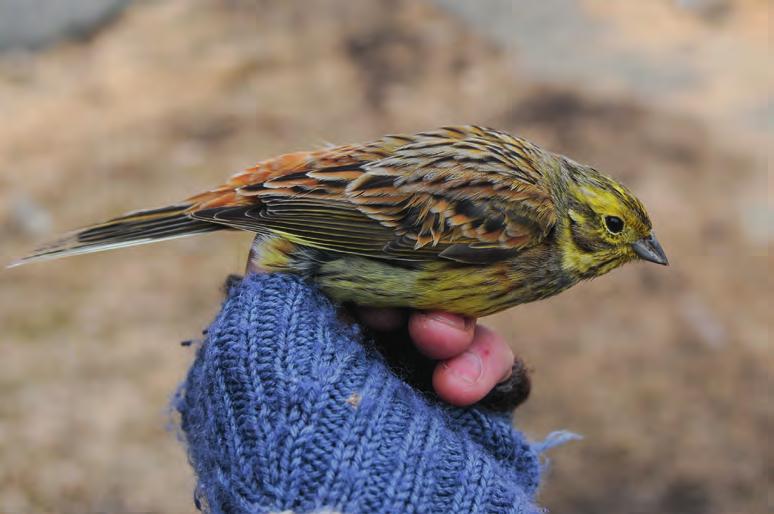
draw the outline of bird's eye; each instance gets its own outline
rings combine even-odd
[[[624,227],[624,223],[622,219],[616,216],[605,216],[605,224],[607,228],[610,232],[614,234],[618,234],[622,231]]]

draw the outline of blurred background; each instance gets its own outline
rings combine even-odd
[[[514,421],[535,440],[560,427],[580,433],[585,439],[554,450],[540,501],[554,512],[764,513],[772,510],[774,412],[770,328],[772,216],[769,171],[772,120],[769,24],[770,0],[664,0],[424,1],[118,0],[0,0],[0,261],[8,262],[57,233],[133,209],[167,204],[205,189],[259,160],[283,152],[365,140],[390,132],[410,132],[455,123],[484,124],[522,135],[550,149],[595,166],[629,185],[648,207],[672,267],[632,264],[548,301],[522,306],[485,320],[503,332],[534,369],[534,393]],[[92,511],[191,512],[193,477],[171,423],[168,401],[192,359],[193,350],[178,343],[198,336],[218,310],[224,277],[242,270],[250,237],[220,234],[0,271],[0,512]]]

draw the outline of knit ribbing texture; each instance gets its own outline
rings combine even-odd
[[[510,417],[473,408],[457,409],[421,394],[393,374],[356,325],[344,319],[326,296],[294,276],[276,275],[251,275],[231,286],[221,311],[209,329],[176,399],[189,456],[198,480],[196,499],[201,508],[212,513],[263,513],[289,510],[298,514],[330,510],[349,514],[406,513],[542,513],[533,502],[540,474],[539,454],[510,423]]]

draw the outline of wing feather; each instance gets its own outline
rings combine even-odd
[[[541,160],[549,158],[545,152],[525,141],[494,130],[465,125],[409,136],[387,136],[373,143],[360,146],[351,145],[313,152],[291,154],[267,161],[234,177],[230,183],[208,194],[198,196],[189,212],[191,217],[262,233],[274,232],[292,236],[295,242],[322,249],[390,260],[428,260],[443,258],[468,263],[495,262],[512,256],[545,238],[555,223],[556,215],[551,195],[541,172]],[[219,199],[230,194],[228,203]]]

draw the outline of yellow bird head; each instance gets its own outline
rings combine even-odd
[[[602,275],[631,260],[640,259],[663,265],[669,264],[667,258],[653,231],[650,219],[642,203],[626,188],[619,183],[589,167],[578,164],[567,159],[564,166],[569,175],[565,218],[562,232],[559,236],[562,253],[562,266],[567,271],[577,273],[585,279]]]

